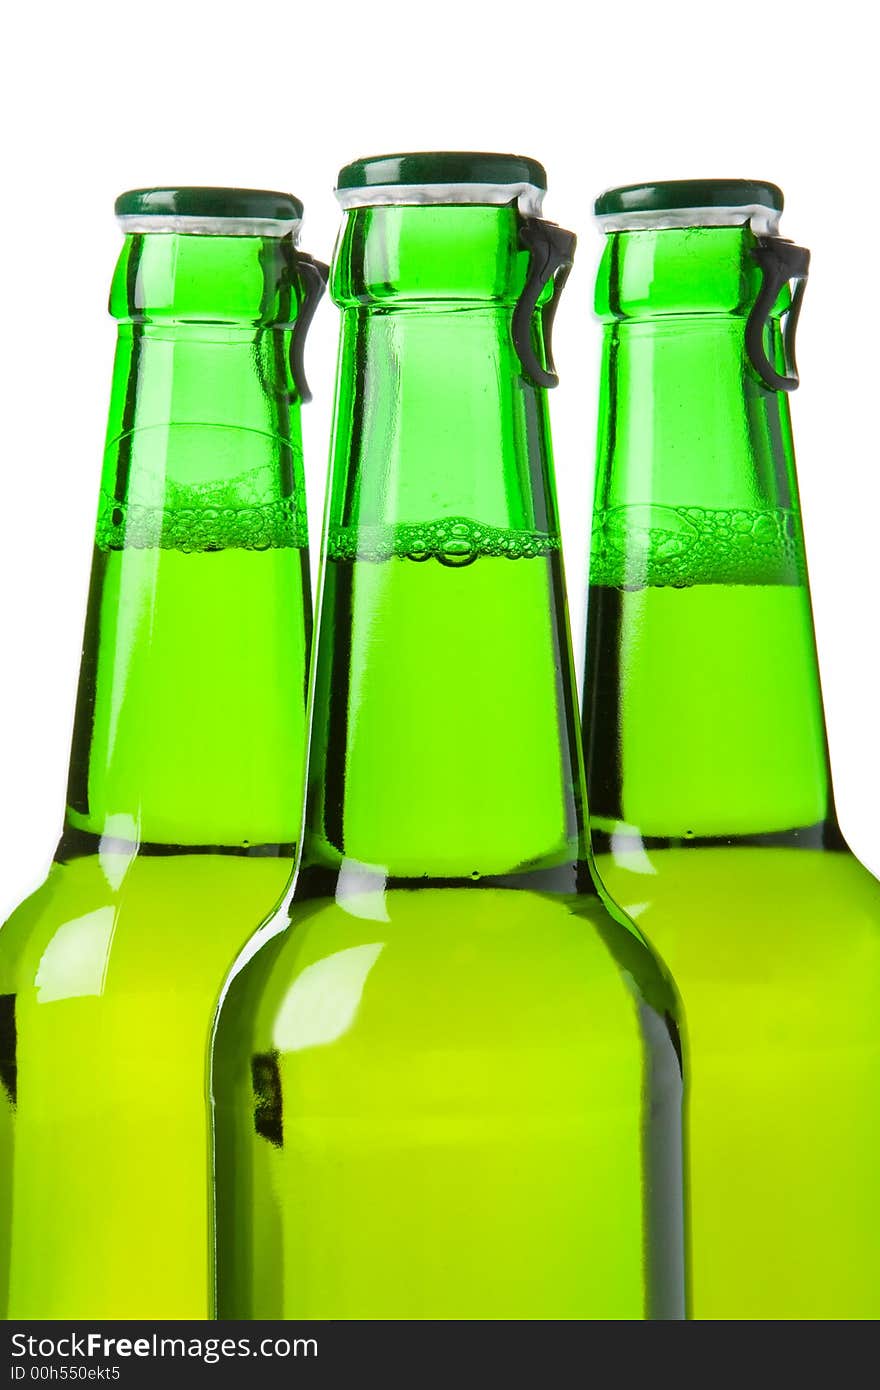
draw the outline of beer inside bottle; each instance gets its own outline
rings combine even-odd
[[[545,175],[536,163],[503,156],[441,154],[368,160],[342,170],[339,195],[346,214],[331,286],[342,313],[341,355],[321,597],[304,837],[293,899],[244,954],[221,1004],[213,1058],[216,1183],[217,1314],[222,1318],[673,1318],[682,1316],[681,1077],[675,997],[667,978],[631,924],[606,908],[593,882],[584,839],[580,753],[545,394],[525,370],[545,371],[541,313],[530,316],[518,351],[512,326],[523,293],[545,301],[558,290],[530,279],[536,261],[521,238],[565,236],[538,218]]]
[[[834,813],[786,391],[794,386],[791,281],[797,309],[808,257],[776,236],[783,196],[773,185],[703,181],[612,190],[596,206],[609,236],[596,290],[605,341],[589,604],[585,737],[593,841],[602,880],[662,955],[683,994],[689,1034],[694,1317],[712,1319],[852,1319],[880,1315],[880,1209],[875,1193],[880,1146],[876,1117],[880,1070],[880,887],[845,847]]]
[[[201,1318],[208,1313],[206,1052],[212,1012],[227,969],[247,936],[283,893],[299,831],[310,607],[295,334],[316,275],[293,247],[302,207],[287,195],[219,189],[177,189],[124,194],[116,206],[126,238],[110,296],[119,331],[63,835],[47,879],[0,931],[0,1171],[0,1304],[7,1318]]]

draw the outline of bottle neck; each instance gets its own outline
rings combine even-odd
[[[111,311],[120,320],[71,763],[64,854],[89,847],[96,838],[142,847],[218,847],[239,852],[276,852],[297,837],[300,806],[295,791],[302,768],[309,613],[307,543],[298,400],[289,367],[290,340],[300,301],[293,250],[282,239],[155,234],[127,236],[111,291]]]
[[[759,288],[760,272],[751,253],[757,242],[747,227],[627,232],[609,237],[597,287],[597,309],[605,324],[598,458],[592,541],[585,734],[593,827],[599,834],[686,843],[703,839],[788,835],[794,843],[825,842],[836,834],[787,395],[764,386],[745,354],[745,324]],[[788,305],[783,296],[770,321],[771,360],[783,361],[779,317]]]
[[[582,855],[579,757],[559,533],[551,470],[546,393],[525,380],[511,340],[511,314],[524,279],[512,208],[419,208],[366,210],[348,214],[332,285],[343,312],[336,415],[323,570],[303,864],[357,877],[364,869],[395,880],[468,880],[570,865]],[[384,278],[374,294],[368,272],[381,262]]]

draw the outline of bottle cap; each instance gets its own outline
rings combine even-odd
[[[750,225],[756,235],[776,235],[784,201],[782,191],[775,185],[767,181],[738,179],[703,179],[666,181],[619,186],[605,191],[596,199],[594,210],[602,230],[606,232],[695,227]]]
[[[343,209],[389,205],[477,204],[502,206],[515,201],[524,216],[539,216],[547,185],[545,169],[537,160],[517,155],[479,152],[435,151],[373,156],[356,160],[341,169],[337,181],[336,195]]]
[[[298,233],[303,215],[303,204],[290,194],[263,190],[215,187],[159,187],[131,190],[123,193],[115,200],[116,217],[125,233],[178,233],[204,235],[279,237]]]

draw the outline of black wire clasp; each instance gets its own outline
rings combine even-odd
[[[293,326],[289,355],[290,369],[297,395],[301,403],[307,403],[313,398],[305,375],[304,358],[306,337],[315,312],[327,286],[330,270],[329,266],[302,252],[294,251],[295,261],[297,271],[303,287],[303,298]]]
[[[536,385],[547,388],[555,387],[559,380],[552,357],[552,327],[560,295],[571,270],[576,244],[576,235],[554,224],[534,217],[521,217],[519,244],[530,252],[530,263],[526,282],[515,308],[512,323],[513,342],[525,374]],[[542,328],[546,365],[540,362],[534,348],[532,333],[533,316],[541,294],[550,279],[554,280],[553,294],[542,309]]]
[[[763,236],[751,253],[760,266],[762,273],[762,285],[748,318],[745,331],[745,345],[750,362],[767,387],[774,390],[791,391],[799,386],[795,349],[796,329],[809,271],[810,251],[780,238]],[[793,281],[795,286],[785,318],[783,341],[786,375],[780,374],[771,363],[765,347],[765,329],[774,306],[783,287]]]

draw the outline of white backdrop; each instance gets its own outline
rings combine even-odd
[[[880,186],[874,175],[877,115],[876,49],[870,7],[847,0],[786,15],[690,0],[596,6],[450,0],[434,7],[392,0],[304,7],[268,0],[257,6],[186,0],[99,4],[13,6],[5,15],[0,125],[6,137],[0,189],[2,452],[0,556],[0,914],[40,880],[60,827],[115,330],[104,306],[120,239],[111,213],[115,194],[127,187],[166,183],[236,184],[290,189],[306,201],[303,248],[328,260],[339,218],[332,190],[339,165],[358,155],[410,149],[479,148],[530,153],[546,163],[550,187],[545,214],[580,233],[579,257],[556,321],[556,357],[563,381],[551,403],[575,642],[581,642],[595,425],[598,330],[589,307],[600,238],[591,225],[591,200],[605,185],[643,179],[717,175],[770,178],[787,194],[782,233],[813,248],[812,272],[798,339],[802,387],[792,401],[833,765],[842,824],[858,854],[880,873],[880,738],[878,734],[877,529],[880,493],[875,417],[879,363],[873,296]],[[337,326],[334,308],[326,301],[312,330],[307,367],[317,398],[303,415],[313,539],[319,534]]]

